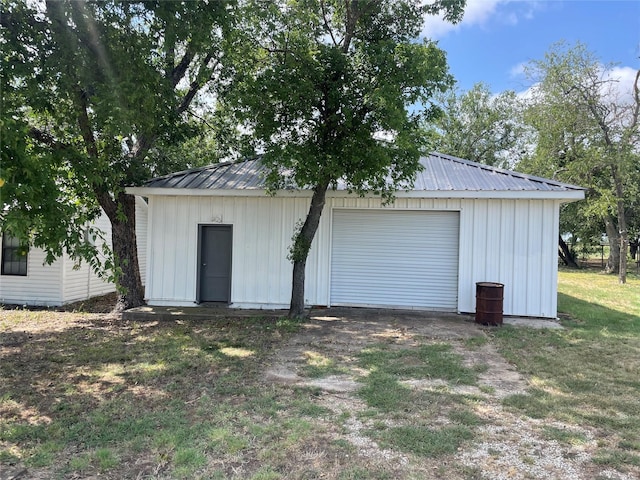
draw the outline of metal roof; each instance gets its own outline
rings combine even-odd
[[[420,161],[424,169],[417,174],[413,189],[417,191],[583,191],[583,188],[551,180],[502,169],[438,153],[433,153],[428,157],[422,157]]]
[[[551,180],[501,169],[439,153],[433,153],[426,157],[419,159],[423,169],[416,175],[412,191],[440,191],[444,192],[463,191],[478,192],[505,191],[539,191],[558,192],[583,191],[583,188]],[[262,190],[266,187],[264,180],[267,173],[267,169],[258,158],[236,162],[226,162],[170,174],[147,181],[142,188],[202,189],[219,190]],[[347,186],[344,182],[338,181],[337,190],[346,190]]]
[[[151,188],[209,189],[225,189],[230,190],[265,189],[264,179],[268,171],[258,158],[236,162],[224,162],[202,167],[173,173],[152,179],[144,183],[142,187]]]

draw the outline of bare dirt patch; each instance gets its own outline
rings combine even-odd
[[[594,478],[628,480],[634,478],[624,473],[594,465],[591,459],[597,443],[590,431],[559,423],[548,425],[543,421],[520,416],[504,409],[500,399],[516,394],[526,395],[528,380],[503,358],[486,336],[490,328],[477,325],[470,316],[416,312],[385,311],[362,309],[329,309],[313,311],[299,333],[292,337],[283,348],[274,355],[265,373],[266,380],[322,389],[321,403],[338,415],[348,413],[344,422],[345,438],[356,447],[359,455],[377,462],[392,462],[403,472],[430,478],[440,478],[444,470],[447,478],[475,478],[488,480],[517,479],[563,479],[590,480]],[[364,433],[372,425],[356,416],[367,407],[356,395],[361,385],[358,380],[364,373],[356,366],[355,357],[364,348],[381,342],[393,348],[409,348],[431,342],[444,342],[452,345],[453,351],[461,356],[465,366],[479,369],[478,385],[457,385],[438,379],[407,380],[401,383],[413,389],[443,391],[477,397],[474,412],[485,423],[478,427],[476,440],[453,456],[421,460],[416,464],[415,458],[380,446]],[[560,443],[544,436],[544,427],[575,431],[585,440],[577,444]],[[311,359],[323,358],[341,373],[310,379],[307,370]],[[433,426],[448,422],[446,416],[430,420]],[[553,322],[548,322],[553,329],[559,326]]]
[[[456,353],[463,355],[464,363],[469,366],[487,365],[488,369],[481,376],[486,385],[495,389],[497,397],[520,392],[526,388],[526,381],[498,353],[492,345],[485,344],[478,348],[464,348],[464,340],[486,337],[487,328],[474,323],[472,316],[438,313],[361,309],[333,308],[313,311],[298,333],[275,355],[266,371],[266,379],[285,383],[317,386],[326,390],[353,391],[358,385],[353,376],[360,373],[354,359],[363,348],[379,343],[398,348],[408,348],[431,342],[444,342],[452,344]],[[344,375],[332,375],[319,379],[309,380],[304,372],[312,355],[325,358],[333,362],[344,370]]]

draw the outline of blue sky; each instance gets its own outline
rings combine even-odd
[[[429,19],[425,25],[424,35],[438,41],[441,48],[446,51],[451,72],[456,79],[461,90],[467,90],[480,81],[488,84],[495,93],[509,89],[522,92],[530,86],[521,72],[521,66],[531,60],[542,59],[551,45],[562,40],[572,45],[579,40],[604,63],[617,63],[621,67],[617,70],[623,83],[632,82],[633,72],[640,67],[640,0],[468,0],[463,21],[454,27],[435,18]]]

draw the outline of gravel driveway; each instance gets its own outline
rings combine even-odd
[[[383,343],[402,349],[429,343],[449,343],[467,367],[482,365],[489,367],[479,375],[478,386],[451,385],[439,379],[406,381],[411,388],[430,389],[446,389],[451,392],[475,396],[480,399],[475,406],[475,412],[484,422],[479,426],[473,444],[451,458],[425,459],[419,470],[428,479],[430,469],[436,470],[444,461],[481,472],[481,477],[455,474],[447,478],[480,478],[488,480],[509,479],[562,479],[585,480],[601,479],[634,480],[631,476],[591,463],[591,456],[597,445],[592,432],[582,428],[578,433],[588,441],[575,445],[561,444],[542,435],[545,428],[577,431],[576,426],[548,422],[521,416],[502,407],[501,399],[512,394],[525,394],[530,381],[518,373],[498,352],[490,341],[483,341],[494,327],[484,327],[475,323],[472,316],[429,312],[344,308],[314,309],[301,329],[268,363],[265,372],[265,380],[284,384],[316,387],[323,391],[319,401],[338,415],[351,412],[343,426],[348,440],[358,448],[359,455],[368,457],[373,461],[395,466],[399,475],[404,477],[403,466],[408,464],[408,457],[398,452],[382,449],[361,431],[371,427],[357,417],[367,407],[355,392],[360,387],[355,356],[368,345]],[[321,355],[344,367],[344,373],[318,378],[307,378],[303,371],[311,355]],[[509,319],[507,323],[537,328],[561,328],[557,322]],[[434,424],[443,420],[435,418]]]

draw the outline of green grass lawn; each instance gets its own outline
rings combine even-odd
[[[598,448],[593,461],[623,470],[630,466],[640,466],[640,281],[636,275],[630,275],[626,285],[619,285],[613,276],[596,273],[592,270],[564,270],[559,273],[559,310],[565,330],[541,330],[505,328],[495,333],[494,338],[506,358],[517,366],[519,371],[530,377],[532,386],[526,395],[514,395],[503,400],[505,405],[532,417],[560,421],[582,427],[592,428],[597,432]],[[554,433],[562,440],[561,432]]]
[[[312,393],[304,390],[280,390],[260,382],[263,359],[293,330],[290,322],[261,319],[200,322],[130,323],[93,316],[52,312],[0,311],[0,329],[4,353],[0,366],[0,465],[10,466],[19,462],[32,469],[45,468],[51,478],[78,478],[98,474],[112,478],[227,478],[231,471],[248,472],[245,478],[281,478],[264,469],[245,466],[246,460],[272,453],[272,468],[278,467],[301,439],[321,435],[309,422],[310,415],[327,414],[310,408]]]
[[[271,381],[263,376],[276,354],[289,343],[300,326],[287,320],[259,319],[133,323],[98,314],[0,309],[0,469],[24,467],[44,478],[252,479],[269,480],[290,478],[375,479],[415,478],[492,479],[476,467],[458,463],[455,456],[479,442],[488,420],[482,413],[496,406],[522,419],[544,419],[543,438],[570,446],[588,442],[587,433],[598,441],[591,454],[595,468],[611,468],[631,476],[640,472],[640,279],[632,274],[627,285],[618,285],[615,277],[586,270],[559,273],[559,308],[564,331],[510,327],[484,329],[481,336],[448,341],[413,335],[407,343],[376,339],[346,355],[331,355],[332,350],[315,344],[306,354],[299,374],[310,381],[335,376],[351,376],[358,386],[355,391],[333,397],[315,387],[294,386]],[[499,351],[526,378],[528,390],[498,399],[479,379],[487,365],[465,362],[464,354],[490,347]],[[391,461],[359,454],[372,441],[384,452],[391,452]]]

